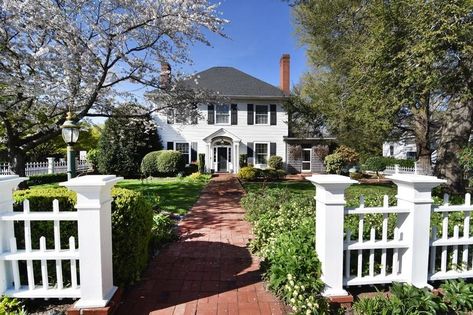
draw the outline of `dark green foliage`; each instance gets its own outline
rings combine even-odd
[[[187,176],[188,176],[194,173],[198,172],[199,166],[197,164],[193,163],[189,164],[190,165],[185,166],[184,171],[184,175]]]
[[[62,173],[60,174],[54,174],[34,175],[28,176],[29,180],[27,181],[27,185],[30,186],[46,184],[67,181],[67,173]]]
[[[157,169],[158,173],[162,176],[174,176],[181,172],[183,172],[185,167],[185,162],[181,153],[177,151],[169,150],[163,150],[158,156],[156,161]]]
[[[239,170],[237,175],[239,179],[247,181],[252,181],[256,179],[257,177],[257,170],[253,167],[245,166],[247,167],[243,167]]]
[[[156,176],[160,175],[157,169],[157,160],[158,156],[164,151],[154,151],[146,154],[143,158],[141,162],[141,172],[144,177]]]
[[[278,170],[283,168],[283,161],[282,157],[278,156],[271,156],[268,161],[268,166],[271,168]]]
[[[113,174],[123,176],[126,178],[136,178],[140,176],[140,165],[143,158],[147,153],[161,149],[161,146],[157,132],[157,129],[151,118],[133,118],[119,117],[121,111],[116,113],[116,117],[109,118],[106,122],[99,141],[98,148],[99,152],[98,157],[98,169],[101,174]],[[127,106],[121,110],[136,111],[136,106]]]
[[[161,213],[154,214],[153,219],[152,233],[151,244],[151,248],[154,249],[159,248],[165,244],[177,238],[177,234],[175,230],[176,223],[170,218],[169,214],[161,212]]]
[[[203,153],[199,153],[198,156],[198,170],[200,174],[204,174],[205,172],[205,154]]]
[[[414,167],[415,160],[403,159],[398,159],[391,157],[373,156],[366,159],[362,166],[363,170],[379,172],[385,170],[387,166],[393,166],[397,164],[401,167]]]
[[[87,161],[92,167],[94,171],[94,172],[98,170],[98,163],[99,153],[98,149],[94,148],[94,149],[89,150],[86,157]]]
[[[146,200],[141,193],[121,188],[113,188],[112,193],[113,198],[112,207],[112,225],[114,281],[116,285],[126,285],[135,282],[147,264],[149,253],[149,242],[151,238],[152,218],[153,214],[151,206]],[[55,198],[59,201],[60,211],[73,211],[76,200],[76,194],[64,188],[58,189],[41,189],[21,190],[14,193],[15,211],[21,211],[22,207],[21,203],[25,198],[30,201],[31,211],[52,211],[52,203]],[[53,222],[32,222],[32,239],[34,248],[39,248],[39,238],[45,235],[48,248],[54,248],[53,227]],[[77,238],[77,223],[65,221],[61,223],[61,248],[68,248],[68,239],[71,235]],[[15,227],[19,236],[23,235],[22,231],[23,225],[18,223]],[[18,240],[19,247],[24,245],[24,240],[21,236]]]
[[[458,280],[449,280],[445,283],[441,285],[443,300],[448,306],[451,310],[457,314],[464,312],[473,311],[473,284],[467,283],[462,279]]]
[[[239,159],[239,164],[240,168],[247,167],[248,165],[247,158],[247,154],[240,154]]]

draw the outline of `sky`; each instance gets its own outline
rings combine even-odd
[[[284,0],[222,0],[219,9],[222,13],[222,17],[230,21],[224,28],[224,32],[228,38],[224,38],[214,34],[209,34],[208,38],[211,43],[211,47],[199,43],[191,48],[190,56],[193,61],[193,65],[181,68],[186,72],[192,73],[201,71],[214,66],[231,66],[276,86],[279,86],[279,61],[282,54],[287,53],[291,55],[291,84],[297,84],[301,76],[307,69],[306,64],[305,49],[299,45],[292,20],[291,7]]]

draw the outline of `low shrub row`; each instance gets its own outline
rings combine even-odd
[[[247,166],[240,169],[237,175],[239,179],[247,181],[263,180],[267,181],[271,181],[283,179],[287,174],[285,170],[281,169],[268,168],[264,169],[255,168],[251,166]]]
[[[170,238],[173,224],[171,219],[155,214],[153,219],[153,213],[152,204],[139,192],[121,188],[113,188],[112,193],[112,226],[113,248],[113,262],[114,280],[116,285],[127,285],[133,283],[139,279],[141,273],[146,266],[152,249],[150,244],[159,244]],[[14,194],[15,203],[14,207],[15,211],[22,211],[22,202],[27,198],[30,202],[31,211],[52,211],[52,203],[54,199],[58,199],[60,211],[73,211],[76,200],[76,194],[64,188],[57,188],[53,189],[18,190]],[[33,248],[39,248],[39,237],[45,236],[47,243],[47,248],[54,248],[53,223],[40,221],[32,223],[32,232]],[[61,225],[61,248],[68,248],[68,237],[73,236],[77,238],[77,223],[64,221]],[[20,236],[24,235],[22,224],[15,224],[15,230],[17,231],[19,247],[24,246],[24,239]]]
[[[367,171],[379,172],[385,170],[387,166],[393,166],[397,164],[401,167],[414,167],[415,160],[403,159],[397,159],[392,157],[374,156],[366,159],[362,166],[362,170]]]
[[[27,185],[30,186],[47,184],[60,182],[67,181],[67,173],[61,173],[57,174],[50,174],[34,175],[28,176],[29,180],[27,181]]]
[[[353,308],[356,315],[381,314],[391,315],[426,314],[464,314],[473,310],[473,284],[467,283],[463,280],[450,280],[440,286],[442,295],[435,295],[427,289],[420,289],[407,284],[395,283],[391,286],[389,294],[380,293],[373,297],[368,297],[359,299],[354,303]]]

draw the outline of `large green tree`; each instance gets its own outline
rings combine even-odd
[[[301,41],[307,45],[309,60],[314,69],[305,77],[304,92],[312,98],[313,109],[321,112],[329,128],[341,141],[364,151],[379,147],[383,140],[390,136],[394,138],[409,134],[415,136],[419,161],[424,169],[431,170],[430,161],[434,142],[438,148],[437,174],[446,178],[454,191],[462,191],[463,183],[457,153],[467,142],[472,130],[473,110],[472,96],[473,34],[473,2],[469,0],[440,0],[428,1],[408,0],[386,1],[337,0],[333,1],[307,0],[296,3],[294,11]]]

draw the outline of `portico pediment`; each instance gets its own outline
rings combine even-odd
[[[234,142],[240,142],[241,140],[239,137],[230,132],[223,128],[220,128],[220,129],[212,133],[203,139],[206,143],[210,143],[215,138],[220,138],[222,137],[229,138]]]

